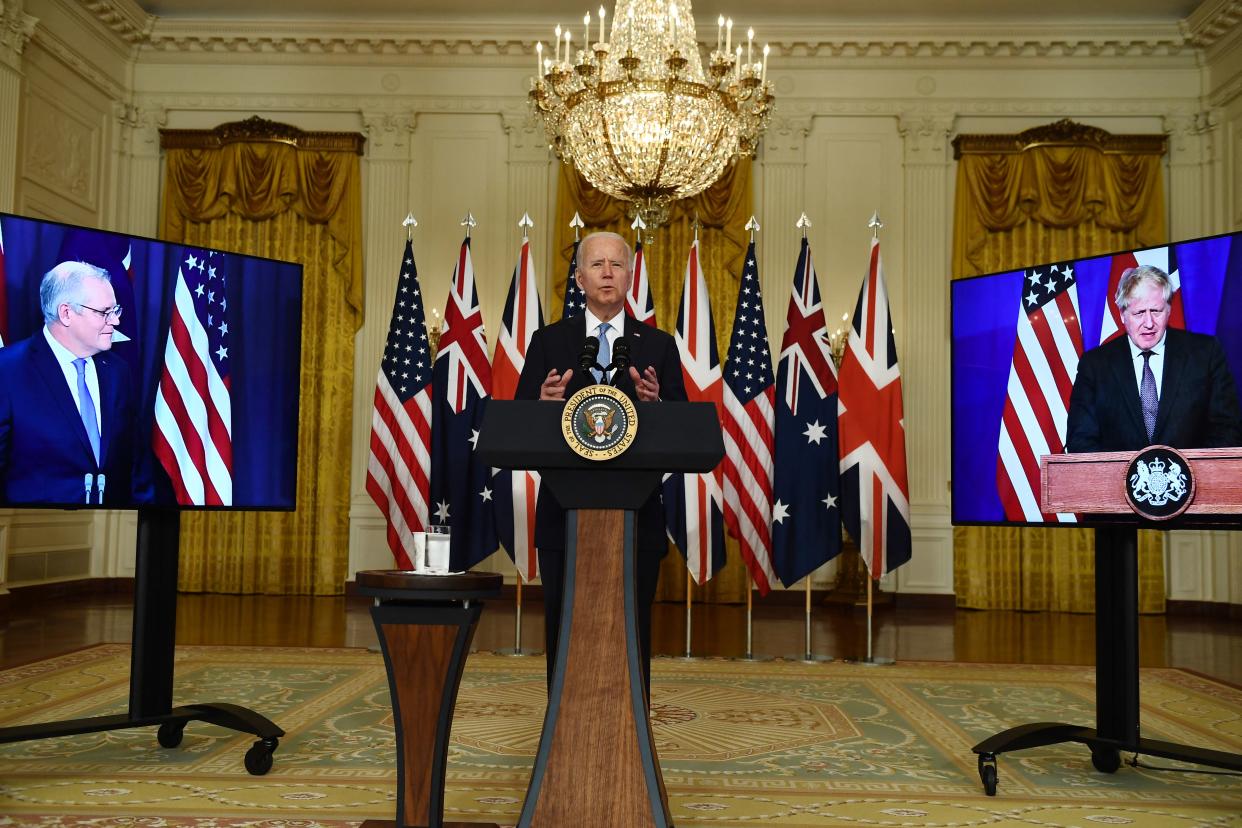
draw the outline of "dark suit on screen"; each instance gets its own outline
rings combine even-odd
[[[96,463],[83,422],[64,375],[40,327],[33,336],[0,350],[0,501],[6,505],[29,504],[82,505],[86,499],[85,474],[105,474],[104,506],[132,505],[133,426],[135,415],[129,369],[124,359],[105,351],[92,356],[99,383],[100,461]],[[98,489],[92,493],[91,503],[98,503]]]
[[[585,315],[575,315],[540,329],[533,334],[515,395],[516,399],[539,399],[541,386],[551,369],[563,373],[571,369],[575,371],[566,388],[565,398],[594,383],[594,377],[576,365],[587,333]],[[545,487],[541,487],[537,504],[535,540],[538,552],[545,607],[545,644],[550,666],[555,656],[559,632],[564,571],[565,531],[565,513]],[[638,629],[645,676],[650,679],[650,616],[658,579],[660,563],[668,548],[662,500],[658,488],[637,514],[637,543],[636,556]],[[657,372],[662,400],[683,401],[687,399],[675,340],[669,334],[641,323],[626,315],[623,334],[630,341],[632,365],[641,374],[651,365]],[[614,385],[633,400],[638,401],[636,389],[628,372],[623,372]]]
[[[1164,363],[1154,435],[1149,440],[1144,424],[1138,386],[1129,340],[1124,334],[1082,355],[1070,400],[1066,448],[1071,453],[1102,451],[1137,451],[1149,445],[1165,445],[1177,448],[1204,448],[1242,445],[1242,420],[1236,388],[1221,346],[1214,337],[1171,328],[1166,330]]]

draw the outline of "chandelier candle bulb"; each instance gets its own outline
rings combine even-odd
[[[560,63],[560,44],[562,29],[560,25],[558,24],[555,29],[554,57],[553,59],[554,63]]]
[[[731,40],[731,33],[733,25],[733,20],[729,17],[726,21],[726,37],[725,52],[728,53],[732,51]]]
[[[542,56],[543,46],[541,41],[536,43],[536,80],[542,75],[542,70],[544,65]]]
[[[763,57],[761,77],[761,83],[766,82],[766,74],[769,51],[769,45],[765,44],[763,48]]]
[[[754,32],[753,28],[748,28],[747,58],[747,64],[751,63],[752,53],[752,45],[754,36]]]
[[[735,79],[740,81],[741,77],[741,56],[742,48],[739,44],[736,48],[734,65],[735,71]]]
[[[724,18],[722,14],[718,19],[716,50],[714,50],[718,53],[722,51]]]
[[[563,33],[564,45],[564,62],[569,63],[571,56],[571,43],[572,37],[570,32],[566,29]]]
[[[589,50],[589,31],[591,16],[589,10],[584,16],[583,20],[584,26],[584,31],[583,44],[584,50]]]
[[[599,43],[602,44],[606,43],[605,34],[605,8],[601,5],[598,10],[599,30]]]

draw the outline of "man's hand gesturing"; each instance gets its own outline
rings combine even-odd
[[[569,369],[563,374],[559,374],[554,368],[547,375],[540,388],[540,400],[550,400],[563,401],[565,397],[566,387],[573,375],[573,370]]]

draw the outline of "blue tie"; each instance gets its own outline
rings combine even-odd
[[[610,355],[610,346],[609,341],[606,335],[611,327],[609,323],[602,323],[598,329],[598,336],[600,344],[597,356],[597,363],[606,369],[611,360]],[[592,372],[597,382],[603,381],[603,371],[593,370]]]
[[[73,362],[77,372],[77,384],[80,414],[90,442],[97,466],[99,462],[100,435],[95,407],[85,378],[85,358],[77,358]]]

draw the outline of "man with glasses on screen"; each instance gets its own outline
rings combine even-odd
[[[0,350],[0,504],[132,505],[133,429],[135,414],[129,368],[124,360],[109,352],[115,328],[123,309],[117,304],[109,273],[89,263],[66,261],[51,269],[42,279],[39,292],[44,324],[33,336]]]
[[[1153,444],[1179,448],[1204,448],[1242,445],[1242,420],[1236,388],[1221,346],[1214,337],[1168,328],[1172,288],[1167,275],[1157,267],[1143,266],[1124,271],[1115,298],[1126,333],[1082,355],[1070,400],[1066,443],[1068,452],[1136,451]]]

